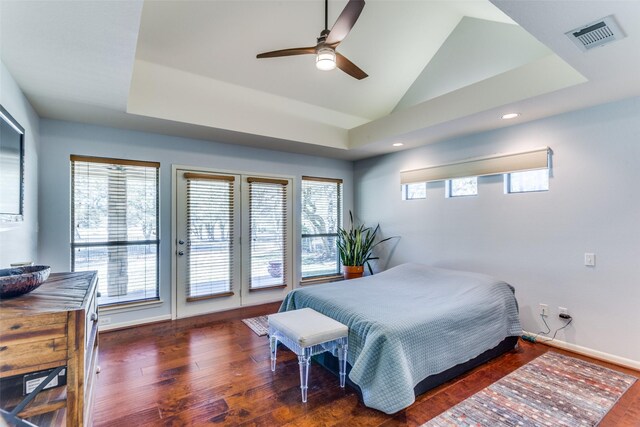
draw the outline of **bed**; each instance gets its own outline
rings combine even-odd
[[[410,262],[375,275],[343,282],[335,282],[292,291],[284,299],[280,311],[285,311],[309,307],[341,322],[349,327],[348,381],[356,387],[367,406],[389,413],[394,413],[412,404],[416,395],[425,391],[514,347],[522,331],[513,287],[502,281],[480,274],[435,268]]]

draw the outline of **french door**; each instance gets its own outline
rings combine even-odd
[[[176,169],[175,254],[175,299],[176,317],[185,317],[282,299],[292,287],[292,205],[292,179],[228,173],[216,173]]]

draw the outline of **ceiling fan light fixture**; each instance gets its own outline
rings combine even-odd
[[[316,65],[317,69],[324,71],[328,71],[332,70],[336,68],[336,57],[335,50],[329,47],[324,47],[317,50]]]

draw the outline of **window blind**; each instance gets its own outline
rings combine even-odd
[[[302,249],[302,279],[331,275],[336,275],[340,273],[340,263],[337,248],[338,229],[342,223],[342,180],[302,176],[302,204],[301,211],[302,239],[301,243]]]
[[[289,258],[287,241],[290,232],[289,228],[287,187],[290,181],[286,180],[255,177],[248,177],[247,182],[249,186],[249,227],[250,249],[249,261],[250,265],[249,288],[253,290],[287,286],[287,275]]]
[[[233,266],[235,261],[233,247],[236,232],[236,224],[234,224],[234,192],[235,178],[231,176],[193,173],[184,173],[187,184],[186,224],[187,228],[186,255],[187,268],[186,299],[190,301],[233,295],[234,283]]]
[[[417,182],[426,182],[443,180],[466,177],[500,174],[519,171],[549,168],[548,160],[550,151],[548,147],[544,148],[523,152],[498,155],[466,160],[448,164],[401,172],[401,184],[405,184]]]
[[[158,253],[159,243],[158,220],[159,206],[158,189],[159,163],[79,156],[73,155],[71,159],[71,209],[72,231],[71,235],[72,267],[74,271],[98,270],[98,285],[101,296],[98,301],[100,305],[106,305],[158,299]]]

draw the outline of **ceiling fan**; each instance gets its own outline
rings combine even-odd
[[[328,30],[328,0],[325,0],[325,26],[317,40],[316,46],[277,50],[258,54],[257,59],[310,54],[316,54],[316,67],[321,70],[331,70],[337,67],[346,73],[359,80],[366,78],[368,75],[348,59],[336,51],[337,46],[345,39],[355,24],[363,9],[365,4],[365,0],[350,0],[343,10],[331,29],[332,30]]]

